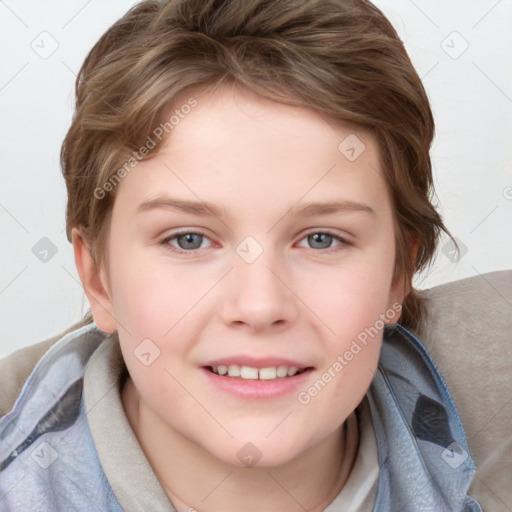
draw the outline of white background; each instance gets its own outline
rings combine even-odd
[[[65,188],[59,165],[60,146],[71,120],[75,76],[88,51],[107,28],[136,2],[128,0],[31,0],[0,0],[0,245],[0,356],[57,334],[81,318],[88,306],[75,269],[71,244],[67,241],[64,230]],[[397,29],[428,92],[436,120],[437,132],[432,151],[438,206],[450,231],[467,247],[467,252],[457,263],[440,251],[433,268],[415,281],[418,286],[424,288],[478,274],[512,267],[512,30],[512,0],[377,0],[376,5],[382,9]],[[31,250],[45,236],[56,246],[57,253],[44,264]],[[52,45],[57,48],[48,58],[41,58],[33,48],[39,46],[40,52],[52,50]]]

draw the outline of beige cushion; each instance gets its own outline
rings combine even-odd
[[[435,287],[425,292],[428,302],[429,317],[424,327],[417,333],[435,362],[452,396],[464,427],[469,447],[477,469],[468,493],[479,501],[485,512],[511,512],[512,507],[512,270],[484,274]]]

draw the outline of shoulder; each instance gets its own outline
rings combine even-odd
[[[502,510],[503,504],[512,502],[512,492],[507,477],[512,472],[512,436],[510,432],[512,421],[512,400],[510,394],[512,378],[512,270],[483,274],[438,286],[422,292],[427,301],[428,317],[424,326],[416,333],[427,349],[443,378],[453,399],[463,425],[469,447],[477,469],[468,493],[479,500],[484,510]]]
[[[0,360],[0,417],[8,413],[22,390],[24,384],[37,363],[48,349],[61,338],[61,335],[49,339],[20,349],[5,357]]]

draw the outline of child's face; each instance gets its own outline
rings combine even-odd
[[[160,154],[137,165],[118,185],[109,238],[111,302],[102,303],[116,320],[96,322],[106,331],[117,329],[124,358],[140,398],[140,413],[156,432],[203,449],[229,464],[241,465],[240,448],[261,459],[259,465],[274,465],[294,458],[324,440],[332,438],[366,393],[378,362],[383,322],[392,323],[402,292],[392,287],[395,247],[392,208],[380,167],[375,140],[366,133],[333,127],[312,111],[280,104],[223,87],[213,95],[194,95],[198,103],[174,128]],[[211,364],[237,364],[258,367],[297,366],[311,369],[299,376],[257,381],[214,375],[205,367]],[[171,200],[196,203],[197,212],[208,202],[224,213],[220,216],[162,206]],[[331,213],[295,214],[309,203],[326,203],[335,201],[347,206]],[[361,154],[353,134],[339,151],[339,144],[353,133],[367,146]],[[173,238],[178,232],[199,234]],[[317,391],[309,389],[320,379]]]

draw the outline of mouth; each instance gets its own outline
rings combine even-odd
[[[270,366],[266,363],[263,367],[248,366],[236,364],[217,364],[202,366],[201,369],[210,389],[216,389],[221,393],[226,393],[237,399],[256,401],[266,400],[283,399],[290,397],[300,389],[307,385],[313,371],[314,367],[284,366],[286,365]]]
[[[246,366],[235,364],[229,364],[231,365],[207,366],[203,368],[214,374],[223,377],[229,377],[234,379],[255,380],[274,380],[290,378],[301,374],[313,369],[312,367],[298,368],[295,366],[287,366],[283,365],[275,366],[271,366],[264,368],[258,368],[251,366]]]
[[[232,364],[230,365],[204,366],[206,370],[218,376],[246,380],[255,380],[268,381],[285,379],[300,375],[313,369],[312,367],[299,368],[294,366],[289,366],[283,365],[260,368],[242,365]]]
[[[200,369],[206,380],[208,388],[218,390],[222,395],[226,393],[238,399],[249,400],[256,400],[287,399],[304,386],[311,380],[315,367],[307,365],[308,357],[293,359],[276,355],[271,355],[256,357],[251,354],[231,354],[233,355],[202,362]]]

